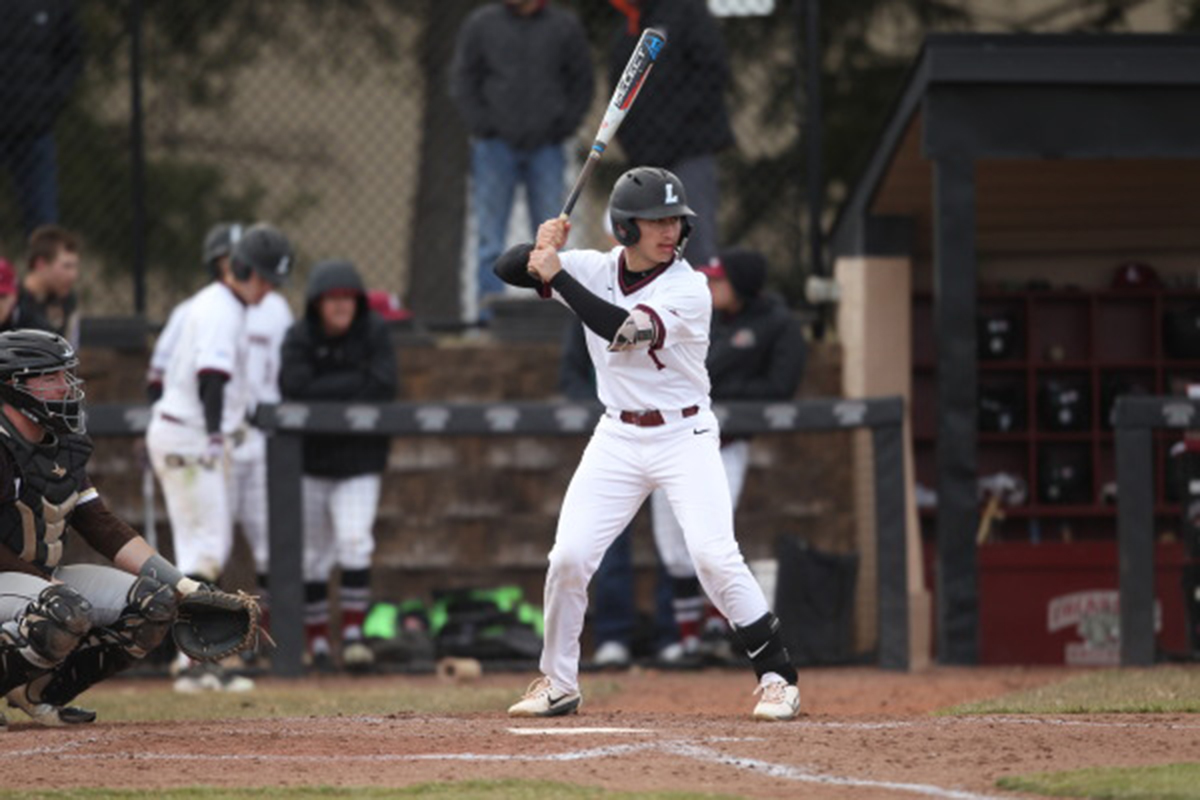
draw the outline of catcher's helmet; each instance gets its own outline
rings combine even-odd
[[[284,234],[272,225],[265,223],[258,223],[248,228],[234,246],[231,258],[233,276],[239,281],[247,281],[255,271],[271,284],[278,286],[284,283],[291,271],[293,259],[293,252],[290,242]]]
[[[668,170],[656,167],[638,167],[624,173],[617,181],[610,196],[609,211],[614,236],[621,245],[632,246],[640,240],[640,230],[635,219],[663,219],[671,217],[682,217],[682,231],[677,250],[681,252],[692,229],[691,218],[697,216],[687,204],[685,188],[679,178]]]
[[[202,262],[212,273],[214,278],[221,278],[216,264],[220,258],[230,256],[235,246],[242,236],[245,227],[240,222],[221,222],[210,228],[204,239],[202,254]]]
[[[75,375],[78,359],[71,343],[55,333],[32,329],[18,329],[0,333],[0,400],[14,407],[39,425],[60,432],[84,433],[85,428],[83,405],[83,381]],[[48,397],[27,385],[28,378],[53,374],[63,372],[66,386],[62,397]]]

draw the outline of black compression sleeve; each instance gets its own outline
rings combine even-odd
[[[535,246],[530,243],[516,245],[510,248],[499,257],[493,266],[493,273],[506,283],[517,287],[539,289],[543,286],[539,279],[528,272],[528,266],[529,256]]]
[[[564,270],[557,273],[550,282],[550,286],[555,289],[586,326],[606,341],[612,342],[620,327],[630,315],[628,311],[597,296],[586,288]]]
[[[214,371],[204,371],[199,374],[199,394],[204,408],[206,431],[210,434],[220,433],[221,429],[221,420],[223,412],[224,388],[229,379],[229,375]]]

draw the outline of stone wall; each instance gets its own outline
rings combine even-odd
[[[379,599],[428,598],[434,589],[518,583],[531,598],[540,598],[546,555],[552,542],[559,505],[586,441],[583,437],[414,437],[394,440],[379,513],[373,594]],[[853,549],[854,528],[848,433],[764,435],[753,440],[750,470],[736,519],[739,539],[747,559],[771,557],[775,536],[796,533],[822,549],[844,552]],[[481,341],[442,342],[434,346],[399,346],[403,400],[485,401],[547,399],[555,397],[559,349],[555,344],[497,344]],[[144,511],[140,462],[135,442],[103,439],[93,459],[93,478],[116,512],[141,529]],[[147,353],[94,349],[82,352],[89,402],[138,402]],[[834,344],[812,345],[801,394],[805,396],[834,396],[840,388],[840,353]],[[648,608],[655,559],[646,510],[636,520],[635,559],[641,605]],[[229,578],[232,585],[247,585],[251,577],[247,548],[239,544]],[[160,495],[157,499],[157,528],[163,548],[169,551],[169,530]]]

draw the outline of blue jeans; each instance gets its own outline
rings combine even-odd
[[[0,160],[11,175],[23,216],[24,228],[26,235],[39,225],[58,222],[58,197],[56,149],[53,134],[47,133],[38,137],[0,138]]]
[[[631,528],[627,528],[609,548],[592,580],[592,628],[594,641],[597,646],[608,641],[616,641],[631,647],[636,623],[636,617]],[[655,589],[654,646],[656,651],[678,640],[678,630],[674,615],[672,584],[660,561],[658,565]]]
[[[501,293],[505,286],[493,273],[492,266],[506,248],[506,236],[515,191],[518,184],[524,184],[529,206],[533,236],[541,222],[559,215],[564,197],[563,177],[565,166],[565,155],[562,143],[547,145],[530,150],[516,150],[501,139],[473,139],[471,144],[472,198],[476,216],[478,239],[478,296]]]

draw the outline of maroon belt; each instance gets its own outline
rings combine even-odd
[[[665,424],[665,420],[661,411],[657,410],[639,411],[621,411],[618,416],[621,422],[641,427],[655,427]],[[683,418],[692,417],[700,411],[698,404],[683,409],[679,412]]]

